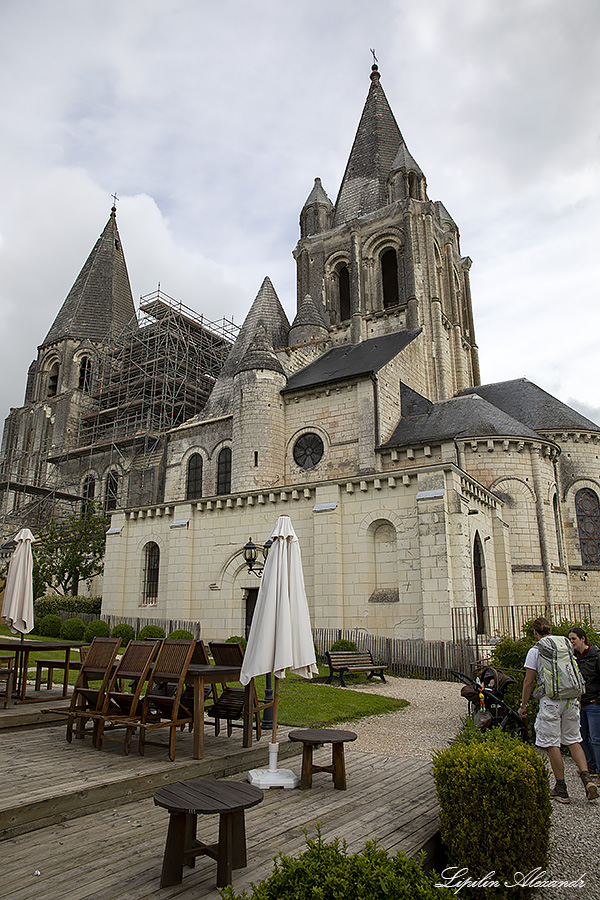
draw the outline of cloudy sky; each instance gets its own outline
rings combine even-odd
[[[595,0],[313,0],[293,4],[277,0],[1,0],[0,129],[0,417],[23,402],[26,370],[108,217],[114,191],[119,197],[117,217],[135,298],[157,287],[213,320],[226,314],[240,324],[265,275],[270,276],[291,320],[295,310],[295,267],[291,252],[298,238],[298,215],[317,175],[334,201],[368,90],[372,46],[376,50],[384,89],[411,152],[427,176],[429,197],[442,200],[460,228],[463,254],[472,257],[472,292],[483,382],[525,376],[600,423],[599,303],[600,138],[600,4]]]

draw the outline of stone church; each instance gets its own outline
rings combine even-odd
[[[133,401],[84,388],[96,370],[97,345],[121,330],[121,350],[108,352],[113,379],[123,383],[139,335],[113,209],[107,228],[106,255],[92,304],[69,304],[69,295],[34,364],[24,408],[12,411],[4,430],[3,455],[28,440],[30,459],[55,474],[60,489],[70,498],[98,497],[113,511],[106,550],[102,613],[116,616],[197,620],[205,636],[220,638],[244,632],[253,610],[259,581],[244,562],[243,547],[249,539],[262,546],[280,513],[289,513],[299,538],[313,625],[409,639],[454,640],[463,612],[479,633],[493,632],[489,611],[536,603],[557,611],[567,603],[595,603],[600,588],[600,427],[526,379],[481,385],[469,282],[470,259],[461,253],[458,228],[441,201],[429,200],[425,175],[408,150],[373,65],[369,91],[335,204],[317,178],[300,213],[300,238],[293,253],[297,268],[297,311],[291,324],[268,277],[264,280],[239,332],[201,320],[195,327],[202,332],[183,379],[188,393],[202,395],[164,416],[164,400],[154,396],[128,431],[122,421],[138,409]],[[69,380],[62,425],[73,434],[50,459],[40,451],[48,421],[58,423],[59,378]],[[166,298],[153,296],[144,304],[160,325]],[[2,484],[7,495],[20,496],[5,469]],[[97,337],[89,325],[104,316],[103,333]],[[212,342],[212,369],[206,366],[206,341]],[[79,315],[81,327],[75,339],[69,330]],[[39,423],[29,438],[23,420]],[[162,338],[151,344],[159,356]]]

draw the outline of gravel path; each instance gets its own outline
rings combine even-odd
[[[358,736],[357,741],[347,747],[346,752],[367,750],[389,756],[408,756],[419,759],[431,759],[432,751],[447,748],[467,714],[467,701],[460,696],[461,684],[402,678],[389,678],[386,684],[374,683],[352,689],[407,699],[411,706],[398,712],[374,716],[336,726],[354,731]],[[552,802],[550,862],[546,878],[575,881],[581,877],[584,887],[537,888],[528,895],[534,900],[564,900],[581,896],[588,900],[600,900],[600,800],[592,803],[587,801],[572,758],[565,758],[565,776],[571,801],[569,805]]]

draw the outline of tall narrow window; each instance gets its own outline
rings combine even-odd
[[[554,493],[553,502],[553,507],[558,557],[558,563],[560,566],[564,565],[564,554],[562,538],[561,521],[559,511],[558,496]]]
[[[583,488],[576,493],[575,501],[582,565],[600,566],[600,505],[597,494],[589,488]]]
[[[350,277],[347,265],[342,265],[338,271],[339,299],[340,320],[342,321],[350,318],[351,314],[350,289]]]
[[[476,621],[476,630],[478,634],[482,634],[486,632],[485,617],[485,596],[486,592],[485,577],[485,567],[483,549],[479,535],[477,532],[474,539],[473,554],[474,579],[475,593]]]
[[[231,492],[231,449],[225,446],[220,452],[218,457],[217,472],[217,494],[227,494]]]
[[[398,305],[399,301],[397,255],[395,249],[389,249],[381,255],[381,268],[383,292],[383,302],[384,308],[390,308]]]
[[[88,475],[84,482],[82,492],[83,499],[82,508],[82,516],[92,509],[95,492],[95,480],[92,475]]]
[[[119,481],[119,477],[117,472],[113,470],[108,475],[106,484],[105,509],[107,511],[113,510],[117,508]]]
[[[91,361],[89,357],[85,356],[80,360],[78,386],[81,391],[90,392],[91,382]]]
[[[147,605],[156,605],[158,597],[159,574],[160,560],[160,548],[154,541],[146,543],[145,550],[144,582],[143,593],[143,602]]]
[[[48,397],[52,397],[56,395],[58,389],[59,367],[59,363],[55,362],[52,366],[49,371],[48,380]]]
[[[190,458],[188,464],[186,499],[190,500],[202,497],[202,487],[203,465],[202,455],[195,453]]]

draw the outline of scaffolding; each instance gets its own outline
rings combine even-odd
[[[69,441],[61,446],[39,448],[40,460],[34,480],[19,478],[16,473],[23,468],[17,461],[28,454],[14,447],[5,453],[0,474],[0,526],[5,533],[21,524],[34,525],[73,510],[82,501],[81,486],[86,474],[93,470],[104,471],[114,463],[118,465],[122,478],[118,500],[121,507],[151,502],[156,493],[164,446],[165,432],[200,414],[239,332],[239,326],[226,317],[214,323],[160,290],[160,285],[157,290],[141,297],[137,315],[117,337],[109,335],[98,349],[96,373],[75,430]]]

